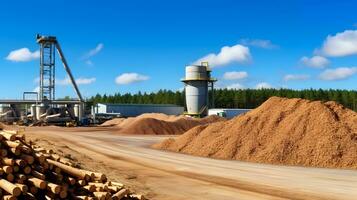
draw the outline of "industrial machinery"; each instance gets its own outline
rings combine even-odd
[[[185,85],[185,91],[187,112],[184,114],[196,117],[202,117],[208,115],[208,108],[214,106],[214,99],[213,95],[214,89],[214,83],[217,79],[211,78],[211,71],[207,62],[204,62],[199,65],[194,65],[186,66],[186,71],[185,78],[181,80]],[[211,100],[209,97],[209,88],[211,88]]]
[[[83,120],[84,101],[69,67],[63,53],[59,43],[55,36],[42,36],[38,34],[36,37],[37,42],[40,46],[40,72],[39,91],[36,95],[37,99],[26,99],[25,94],[34,93],[32,92],[24,92],[23,99],[21,100],[0,100],[0,121],[11,123],[20,121],[26,124],[74,124],[81,123]],[[57,100],[55,97],[55,53],[56,49],[61,60],[78,98],[77,100]]]

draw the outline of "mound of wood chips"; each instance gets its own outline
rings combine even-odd
[[[167,115],[159,113],[147,113],[136,117],[125,118],[121,118],[110,120],[102,124],[101,126],[111,126],[117,130],[116,133],[121,134],[128,134],[133,135],[137,134],[152,135],[178,135],[182,134],[192,128],[196,126],[201,125],[208,124],[221,121],[225,121],[225,118],[214,115],[199,119],[180,115],[182,116]]]
[[[208,125],[204,125],[193,128],[177,138],[171,138],[153,146],[154,148],[184,153],[193,155],[225,159],[239,160],[253,162],[274,164],[337,168],[357,169],[357,113],[335,102],[329,102],[313,101],[296,98],[292,99],[272,97],[259,107],[245,114],[236,117],[225,122],[219,122]]]

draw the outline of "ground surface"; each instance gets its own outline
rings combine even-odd
[[[105,173],[110,179],[122,182],[127,185],[133,190],[153,199],[168,199],[172,200],[187,199],[218,199],[222,200],[229,199],[239,199],[243,200],[260,199],[338,199],[357,199],[357,171],[295,167],[290,167],[267,165],[243,162],[211,159],[149,149],[150,145],[168,137],[158,136],[137,136],[117,135],[113,134],[110,128],[70,128],[48,127],[32,127],[26,129],[27,138],[35,139],[43,146],[59,151],[78,160],[83,167]]]

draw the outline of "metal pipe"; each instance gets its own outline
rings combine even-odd
[[[81,102],[85,102],[84,101],[78,87],[72,74],[70,68],[69,68],[66,60],[59,44],[58,41],[55,43],[57,51],[61,60],[66,71],[69,76],[69,77],[74,88],[78,97]]]
[[[0,117],[3,117],[12,112],[12,110],[9,110],[5,112],[0,114]]]
[[[56,113],[58,114],[49,115],[45,117],[45,119],[56,118],[56,117],[60,117],[62,115],[60,113]]]
[[[49,114],[46,113],[44,113],[40,115],[40,118],[43,118],[47,116]]]

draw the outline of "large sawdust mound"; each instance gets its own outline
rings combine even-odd
[[[143,114],[137,117],[127,118],[123,118],[115,119],[108,121],[101,125],[106,126],[112,126],[117,129],[117,133],[124,134],[135,134],[158,135],[176,135],[181,134],[194,127],[200,125],[207,124],[219,121],[223,121],[224,118],[216,116],[210,116],[205,118],[199,119],[192,118],[183,116],[178,116],[168,115],[157,113],[146,113],[148,114]]]
[[[198,126],[185,133],[176,139],[169,139],[153,146],[154,148],[179,152],[189,154],[216,158],[240,160],[253,162],[277,164],[310,166],[321,167],[346,168],[357,169],[357,113],[342,106],[334,102],[329,102],[311,101],[300,99],[291,99],[272,97],[259,107],[243,115],[237,117],[225,122],[220,122],[209,125]]]

